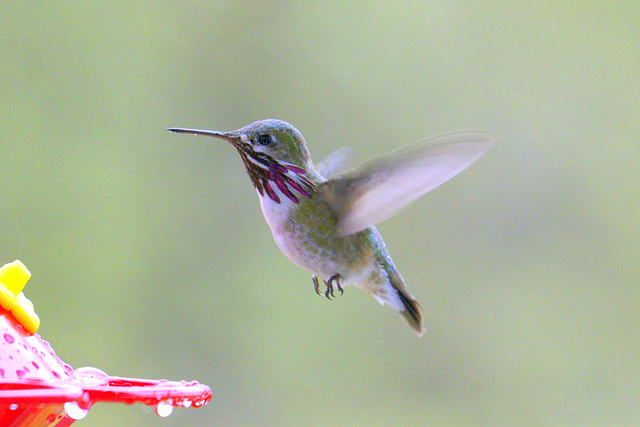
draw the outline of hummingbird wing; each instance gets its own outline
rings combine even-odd
[[[328,179],[336,177],[344,173],[350,169],[353,155],[353,149],[350,147],[341,147],[327,156],[327,157],[316,165],[316,168],[320,175],[321,175]]]
[[[352,234],[369,227],[390,217],[419,197],[450,179],[468,167],[490,148],[494,141],[492,134],[475,131],[463,131],[445,134],[403,147],[385,155],[374,158],[341,176],[331,179],[320,186],[319,191],[324,200],[331,206],[338,216],[337,235],[342,236]]]

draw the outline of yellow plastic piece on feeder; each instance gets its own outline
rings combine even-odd
[[[40,324],[40,320],[34,310],[33,304],[24,295],[22,291],[31,274],[24,264],[18,260],[12,263],[6,264],[0,268],[0,306],[11,313],[22,326],[32,334],[36,333]]]

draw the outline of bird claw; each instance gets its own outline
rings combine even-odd
[[[314,289],[316,293],[320,296],[322,296],[322,295],[319,289],[319,282],[317,277],[315,276],[312,277],[312,278],[314,286]]]
[[[333,289],[332,287],[327,285],[327,287],[325,293],[325,297],[330,300],[333,299],[330,297],[334,297]]]
[[[344,291],[340,284],[340,279],[343,277],[338,274],[334,274],[336,275],[331,276],[328,281],[323,281],[326,287],[326,292],[325,290],[324,296],[330,300],[335,297],[334,290],[334,283],[338,291],[340,291],[340,295],[343,295]],[[319,289],[319,281],[317,277],[313,276],[312,278],[315,292],[319,295],[323,295],[322,294]]]

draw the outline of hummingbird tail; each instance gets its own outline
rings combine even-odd
[[[382,304],[388,304],[400,313],[414,330],[418,337],[422,337],[425,332],[422,322],[423,318],[421,307],[412,295],[407,291],[406,286],[399,275],[394,274],[390,276],[390,282],[385,286],[386,292],[373,292],[373,296]]]
[[[396,288],[398,296],[405,309],[399,312],[408,322],[410,326],[414,329],[416,334],[420,337],[424,336],[425,330],[422,324],[422,313],[421,308],[417,301],[409,294],[405,291]]]

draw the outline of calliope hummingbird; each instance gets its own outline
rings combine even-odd
[[[318,165],[313,164],[303,135],[293,126],[283,121],[270,119],[255,122],[235,131],[225,132],[179,128],[167,129],[172,132],[211,136],[229,142],[237,149],[259,198],[263,214],[281,251],[293,262],[311,273],[315,291],[321,296],[320,283],[324,285],[323,293],[329,299],[349,285],[353,285],[369,293],[382,304],[387,304],[402,314],[419,336],[424,334],[422,309],[410,292],[392,260],[375,224],[390,217],[414,200],[458,174],[479,158],[492,144],[491,135],[482,132],[468,131],[449,133],[401,148],[386,155],[374,158],[347,172],[340,172],[345,155],[340,151]]]

